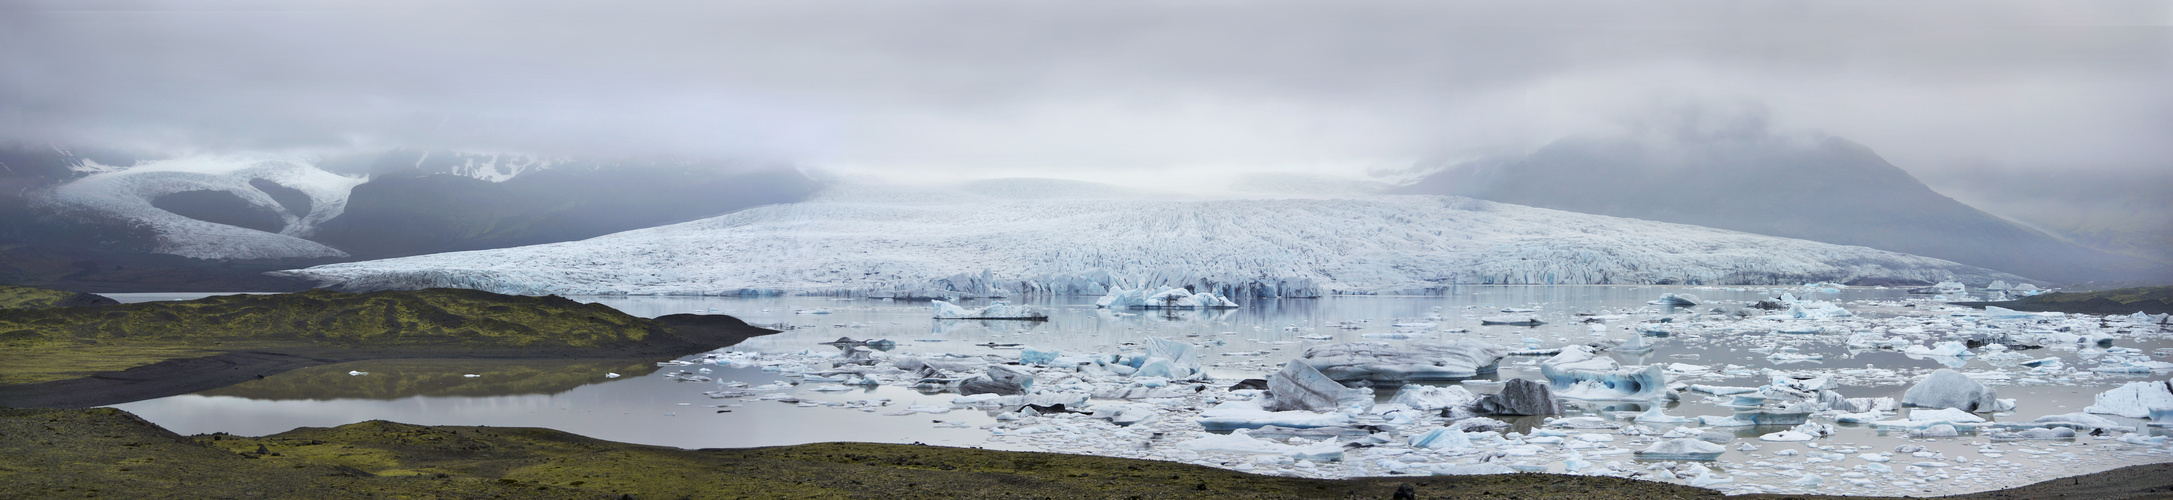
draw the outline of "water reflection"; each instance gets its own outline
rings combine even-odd
[[[318,400],[351,399],[388,400],[420,396],[441,397],[479,397],[529,394],[557,394],[582,386],[610,381],[607,375],[642,376],[657,370],[654,359],[610,360],[453,360],[411,359],[359,361],[303,368],[274,376],[198,393],[207,396],[226,396],[264,400]]]

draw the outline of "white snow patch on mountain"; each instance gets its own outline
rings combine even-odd
[[[342,251],[304,239],[321,223],[342,214],[353,187],[367,181],[367,177],[347,177],[320,170],[308,159],[258,156],[193,156],[145,162],[124,169],[85,162],[91,174],[34,196],[39,207],[65,216],[104,218],[148,226],[159,238],[154,252],[209,259],[239,259],[347,256]],[[198,190],[225,191],[252,205],[277,213],[285,224],[279,234],[192,219],[154,207],[150,201],[162,195]],[[311,201],[308,213],[292,213],[249,181],[258,178],[303,192]]]
[[[713,218],[562,243],[329,265],[280,273],[343,289],[470,288],[518,294],[694,294],[805,293],[939,297],[1032,293],[1103,294],[1111,287],[1186,286],[1229,296],[1310,296],[1335,293],[1421,293],[1450,284],[1635,284],[1640,283],[1783,284],[1868,278],[2016,280],[2012,275],[1909,254],[1689,226],[1558,211],[1445,196],[1373,196],[1327,199],[1203,199],[1153,195],[1064,181],[1006,180],[927,189],[843,184],[806,202],[758,207]]]

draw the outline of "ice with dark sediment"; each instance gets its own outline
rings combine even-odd
[[[1662,305],[1684,307],[1700,305],[1701,301],[1696,295],[1681,293],[1664,293],[1660,298],[1647,303],[1653,305]]]
[[[1444,381],[1466,379],[1495,372],[1499,362],[1509,351],[1503,347],[1475,340],[1462,339],[1446,344],[1423,344],[1415,343],[1404,345],[1376,342],[1326,344],[1308,348],[1299,361],[1311,366],[1330,378],[1342,382],[1362,381],[1379,384],[1394,385],[1414,381]]]
[[[1518,378],[1507,381],[1500,392],[1481,397],[1473,408],[1483,413],[1498,415],[1537,416],[1560,415],[1563,411],[1561,403],[1556,400],[1550,389],[1546,384]]]
[[[989,365],[982,376],[970,378],[960,383],[958,393],[965,395],[988,393],[1003,395],[1012,395],[1023,394],[1035,381],[1031,373],[1004,365]]]
[[[1658,364],[1625,368],[1610,357],[1600,356],[1590,347],[1579,345],[1564,346],[1560,353],[1540,363],[1540,372],[1553,388],[1556,396],[1573,399],[1588,400],[1641,401],[1671,398],[1675,394],[1668,389],[1664,371]]]

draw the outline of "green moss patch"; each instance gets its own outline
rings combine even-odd
[[[230,497],[359,498],[367,497],[664,498],[1393,498],[1400,487],[1410,485],[1415,498],[1634,499],[1723,498],[1714,490],[1624,479],[1544,474],[1366,478],[1331,480],[1262,476],[1176,463],[1100,457],[906,445],[834,443],[751,449],[693,450],[608,442],[546,429],[415,425],[374,421],[329,428],[306,428],[264,437],[218,435],[178,436],[117,409],[0,411],[0,497]],[[1956,498],[2163,498],[2173,491],[2173,463],[2134,467]],[[1742,498],[1871,498],[1755,495]]]

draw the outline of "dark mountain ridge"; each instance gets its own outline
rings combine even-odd
[[[2103,280],[2168,280],[2168,269],[2150,262],[2076,245],[1976,209],[1938,193],[1863,145],[1836,137],[1782,137],[1762,135],[1653,139],[1579,137],[1560,140],[1524,156],[1458,164],[1395,190],[1402,193],[1458,195],[1570,211],[1680,223],[1839,244],[1856,245],[1939,258],[2057,283]]]

